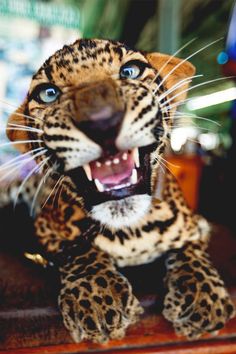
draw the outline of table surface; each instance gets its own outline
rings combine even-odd
[[[31,225],[26,223],[22,226],[23,213],[8,229],[9,233],[8,242],[1,246],[3,250],[0,254],[0,352],[9,353],[82,353],[93,352],[98,353],[152,353],[181,353],[185,354],[224,353],[236,353],[236,319],[232,319],[222,331],[215,337],[207,335],[196,341],[188,341],[184,338],[176,336],[170,323],[165,320],[161,314],[162,292],[162,280],[164,272],[163,260],[161,259],[151,264],[140,267],[126,268],[122,270],[131,282],[135,292],[144,307],[145,311],[139,322],[128,329],[126,337],[122,340],[113,340],[104,345],[99,345],[88,342],[83,342],[79,344],[73,344],[71,339],[63,325],[61,317],[56,305],[58,283],[57,274],[52,270],[45,270],[33,264],[21,256],[19,250],[24,243],[22,235],[31,232]],[[213,261],[228,286],[233,300],[236,306],[236,237],[223,226],[215,226],[209,250]],[[6,230],[7,218],[0,216],[1,230]],[[20,231],[14,234],[18,237],[16,242],[10,235],[13,229]],[[12,248],[8,244],[20,244],[19,249]]]

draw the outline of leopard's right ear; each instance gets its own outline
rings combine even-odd
[[[191,78],[195,73],[195,67],[189,62],[182,59],[165,54],[159,53],[148,53],[146,56],[151,66],[155,68],[158,72],[161,71],[162,80],[165,82],[164,85],[166,88],[168,90],[179,83],[179,82],[183,80],[183,84],[178,88],[176,88],[169,96],[176,96],[173,101],[178,102],[185,99],[187,94],[187,90],[189,83],[187,79],[184,84],[185,79]]]
[[[24,101],[15,112],[12,113],[8,118],[6,133],[7,136],[9,140],[13,142],[29,140],[30,138],[27,131],[22,130],[21,131],[20,126],[18,130],[16,126],[14,126],[15,124],[20,125],[27,127],[27,122],[24,115],[26,110],[27,100],[25,99]],[[15,146],[19,151],[23,153],[27,151],[28,151],[27,146],[27,144],[22,143],[24,144],[16,144]]]

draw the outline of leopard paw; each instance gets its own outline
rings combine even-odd
[[[71,276],[66,280],[59,296],[59,306],[61,310],[66,328],[70,331],[71,335],[75,342],[79,342],[83,340],[91,340],[94,342],[104,343],[110,339],[118,339],[124,337],[126,328],[131,324],[136,322],[139,316],[143,311],[138,301],[133,295],[131,286],[124,276],[115,271],[107,270],[95,275],[90,275],[71,281]]]
[[[168,281],[168,285],[169,291],[166,296],[164,302],[164,309],[163,314],[165,318],[173,323],[175,330],[178,335],[183,335],[190,339],[199,337],[205,333],[217,334],[219,329],[223,328],[226,322],[235,315],[235,309],[225,288],[223,282],[218,276],[217,272],[213,269],[211,272],[211,276],[207,276],[204,272],[198,271],[192,274],[188,273],[183,274],[180,276],[178,272],[173,272]]]

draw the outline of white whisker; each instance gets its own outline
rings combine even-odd
[[[158,71],[157,75],[155,77],[152,82],[153,83],[163,70],[174,57],[185,48],[188,46],[198,38],[196,37],[192,39],[185,44],[180,48],[172,55],[169,58]]]
[[[16,206],[17,202],[17,201],[22,190],[25,184],[30,177],[35,173],[37,173],[40,169],[42,165],[44,166],[50,158],[51,157],[48,157],[46,158],[38,164],[32,169],[31,170],[26,176],[22,182],[18,190],[16,197],[14,201],[14,207]]]
[[[49,168],[45,174],[41,179],[40,183],[39,183],[35,193],[34,196],[31,206],[30,213],[31,217],[33,216],[33,212],[37,198],[39,194],[40,190],[42,187],[42,186],[46,181],[49,176],[52,172],[53,171],[53,167],[52,167],[50,168]],[[41,166],[41,167],[42,168],[44,165]]]
[[[168,166],[168,163],[171,167],[172,166],[176,168],[180,168],[180,166],[178,165],[176,165],[170,162],[161,156],[159,154],[158,157],[159,158],[164,161]]]
[[[19,170],[19,165],[21,169],[25,165],[30,162],[34,160],[34,158],[39,156],[46,152],[48,150],[46,149],[42,151],[41,151],[34,156],[32,156],[29,158],[25,159],[22,161],[18,161],[11,165],[10,167],[14,167],[11,169],[5,174],[0,178],[0,182],[1,181],[5,179],[14,172]]]
[[[176,107],[180,106],[191,100],[192,100],[192,96],[191,98],[187,98],[179,101],[170,105],[167,105],[165,108],[170,111],[171,110]]]
[[[53,198],[52,205],[53,206],[55,206],[56,200],[57,198],[57,203],[59,199],[59,195],[58,193],[60,189],[61,184],[63,187],[62,182],[63,181],[65,177],[64,175],[60,182],[57,188]]]
[[[59,178],[52,189],[52,190],[46,199],[41,208],[43,209],[44,207],[47,203],[53,193],[58,185],[59,183],[59,186],[61,181],[65,176],[63,175],[59,177]]]
[[[231,78],[235,78],[235,76],[230,76],[232,77],[223,77],[206,81],[202,83],[197,84],[180,92],[173,96],[164,103],[163,106],[168,104],[168,103],[172,101],[177,97],[181,95],[186,92],[188,92],[198,87],[203,86],[207,84],[213,83],[218,81],[227,80]]]
[[[11,145],[23,144],[26,143],[24,144],[33,143],[41,143],[44,141],[42,140],[20,140],[18,141],[9,142],[1,144],[0,143],[0,148]]]
[[[58,191],[60,187],[60,190],[58,194],[58,199],[57,199],[59,203],[61,195],[64,185],[63,184],[63,180],[67,177],[65,176],[64,176],[59,185],[58,189]]]
[[[30,131],[34,131],[36,132],[43,133],[43,130],[37,128],[24,125],[17,124],[13,123],[8,123],[8,126],[13,127],[26,129]]]
[[[159,96],[159,101],[160,101],[164,98],[166,97],[171,93],[182,86],[192,82],[192,79],[197,78],[205,76],[201,74],[199,75],[197,75],[191,76],[180,81],[169,89]],[[155,92],[153,93],[156,93],[156,89]]]
[[[159,154],[157,158],[156,156],[156,160],[159,162],[159,166],[162,167],[162,170],[164,174],[166,172],[163,170],[166,169],[173,175],[173,174],[170,168],[162,161],[161,160]],[[164,167],[164,169],[163,168]]]
[[[14,107],[12,108],[17,109],[20,107],[15,105],[14,105],[4,100],[0,99],[0,103],[2,103],[9,106]]]
[[[209,44],[208,44],[196,51],[190,55],[188,56],[176,65],[173,69],[169,71],[167,75],[163,78],[158,86],[158,90],[161,86],[173,72],[187,61],[194,56],[200,52],[216,43],[223,39],[223,37],[220,38],[214,41]]]
[[[36,129],[18,128],[14,127],[13,127],[9,127],[4,130],[9,131],[22,131],[36,133],[39,135],[40,135],[44,132]]]
[[[27,115],[26,114],[13,111],[14,112],[7,111],[5,107],[4,109],[4,112],[20,116],[36,121],[34,120],[37,120],[44,122],[42,121],[44,120],[38,117],[34,117]],[[12,108],[17,109],[20,107],[16,106],[15,106],[5,101],[1,100],[0,99],[0,103],[2,103],[9,106],[14,107]]]
[[[6,162],[0,166],[0,171],[4,170],[4,169],[8,168],[13,165],[17,162],[21,163],[25,161],[26,161],[25,157],[35,152],[40,151],[44,149],[45,148],[41,147],[36,149],[35,149],[18,156],[15,157],[9,161]],[[46,148],[45,151],[47,151]],[[34,155],[33,157],[35,157]]]
[[[221,124],[215,121],[204,117],[192,115],[190,115],[187,113],[185,114],[184,114],[180,116],[170,115],[169,117],[165,117],[162,119],[167,121],[172,118],[175,120],[177,119],[181,120],[179,119],[187,119],[185,118],[194,119],[192,120],[196,119],[206,121],[214,124],[220,127],[221,127]],[[178,113],[180,112],[175,112]]]
[[[181,124],[177,125],[173,125],[172,124],[171,129],[186,128],[198,128],[196,129],[206,131],[213,132],[211,129],[205,127],[201,127],[195,124],[189,125],[190,124],[186,125],[184,124]]]

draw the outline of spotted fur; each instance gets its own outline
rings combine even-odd
[[[162,171],[162,157],[167,143],[175,108],[164,103],[178,93],[172,102],[176,104],[185,96],[180,92],[186,89],[189,80],[194,73],[194,68],[190,63],[158,53],[148,54],[133,50],[120,43],[107,40],[79,40],[69,46],[65,46],[50,57],[33,77],[28,95],[20,108],[10,118],[9,122],[17,122],[42,131],[41,135],[33,131],[7,131],[11,140],[41,140],[41,142],[19,144],[18,148],[23,152],[40,147],[48,149],[43,155],[36,158],[37,164],[48,158],[43,168],[45,174],[52,169],[50,176],[38,195],[38,204],[43,206],[36,215],[35,228],[37,237],[44,250],[44,256],[59,268],[61,279],[61,290],[59,296],[59,304],[65,324],[76,342],[86,339],[101,343],[112,338],[124,337],[126,328],[137,320],[142,311],[129,283],[117,270],[116,266],[129,266],[146,263],[166,254],[167,273],[164,282],[167,290],[163,313],[166,318],[172,322],[177,333],[196,338],[206,332],[214,332],[223,327],[226,321],[234,315],[234,309],[223,282],[209,260],[206,250],[209,239],[209,225],[203,218],[194,214],[186,204],[176,181],[167,170]],[[125,187],[121,190],[126,194],[117,196],[113,190],[109,198],[98,192],[80,168],[84,165],[100,159],[104,150],[104,137],[114,144],[118,152],[140,148],[140,166],[138,170],[142,177],[139,188]],[[46,83],[56,85],[60,90],[60,96],[51,105],[38,101],[37,91],[39,86]],[[120,119],[118,129],[108,128],[99,119],[99,129],[108,133],[112,131],[112,136],[101,135],[102,139],[98,139],[96,129],[92,129],[91,120],[96,118],[102,110],[112,118],[106,121],[108,125],[116,119]],[[138,78],[132,79],[121,79],[120,68],[127,62],[136,63],[142,69]],[[182,86],[165,96],[166,92],[182,81]],[[166,79],[162,79],[177,65],[176,70]],[[27,189],[23,188],[22,197],[27,200]],[[30,181],[27,186],[29,192]]]

